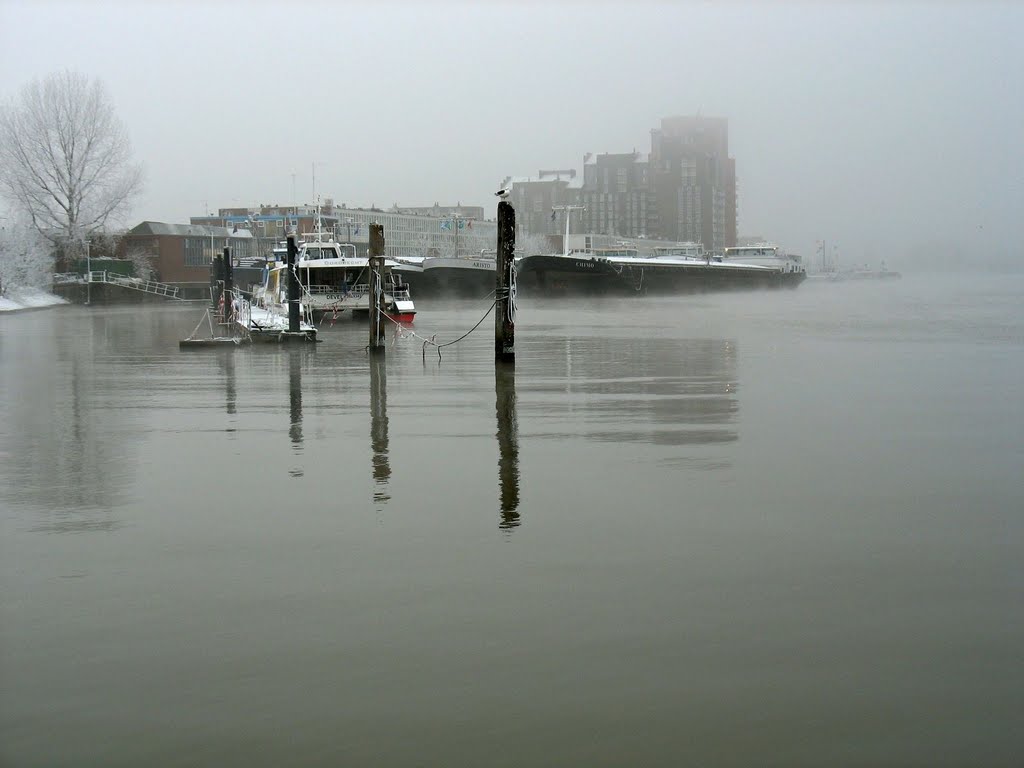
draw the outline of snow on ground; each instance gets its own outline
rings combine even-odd
[[[26,288],[24,289],[11,289],[6,297],[0,297],[0,312],[49,307],[68,303],[65,299],[38,289]]]

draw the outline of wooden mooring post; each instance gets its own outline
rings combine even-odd
[[[287,285],[288,307],[288,334],[298,334],[300,330],[300,288],[296,270],[296,266],[298,249],[294,235],[288,235],[287,240]]]
[[[515,277],[514,262],[515,240],[515,211],[512,205],[504,200],[498,202],[497,221],[496,294],[495,317],[495,362],[515,364],[514,334],[515,328]]]
[[[223,323],[223,313],[221,309],[224,298],[224,274],[223,259],[221,255],[214,254],[212,258],[211,267],[211,300],[212,302],[211,313],[218,323]]]
[[[383,224],[370,224],[369,235],[369,257],[368,261],[369,271],[369,341],[368,350],[371,355],[383,355],[386,349],[385,342],[385,330],[383,277],[385,244]]]
[[[222,322],[229,322],[232,316],[232,309],[234,305],[233,267],[231,261],[230,248],[225,246],[223,250],[224,300],[224,310]]]

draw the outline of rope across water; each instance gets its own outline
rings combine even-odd
[[[479,327],[481,323],[485,320],[497,303],[497,299],[495,299],[484,314],[476,324],[465,333],[451,341],[439,344],[435,340],[436,334],[430,338],[424,337],[390,317],[387,313],[383,313],[385,317],[397,327],[403,335],[409,335],[423,342],[423,358],[425,362],[425,351],[428,344],[437,348],[439,361],[441,360],[441,354],[440,350],[444,347],[453,345],[463,340]]]

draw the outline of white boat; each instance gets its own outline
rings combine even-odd
[[[807,272],[799,258],[788,254],[781,250],[777,245],[769,243],[759,243],[759,244],[729,247],[725,248],[722,258],[724,263],[743,263],[763,266],[775,269],[785,274],[795,272]]]
[[[354,245],[340,243],[327,233],[315,232],[311,239],[299,242],[294,271],[299,281],[301,314],[312,319],[326,315],[336,316],[346,311],[355,314],[369,314],[371,304],[369,258],[357,256]],[[274,248],[275,262],[265,269],[263,284],[253,292],[253,300],[257,307],[288,317],[286,248]],[[402,280],[399,263],[385,258],[383,274],[385,314],[396,322],[412,323],[416,312],[407,283]]]
[[[289,320],[286,307],[283,313],[276,310],[257,306],[242,296],[233,301],[233,319],[240,328],[243,336],[247,336],[253,341],[280,341],[289,331]],[[298,333],[312,341],[316,340],[317,329],[308,316],[304,317],[300,315]]]

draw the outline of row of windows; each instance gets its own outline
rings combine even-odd
[[[230,247],[232,259],[244,259],[253,258],[259,255],[257,251],[258,243],[254,238],[235,238],[185,237],[183,245],[185,266],[192,267],[207,267],[211,264],[213,256],[222,254],[225,247]]]

